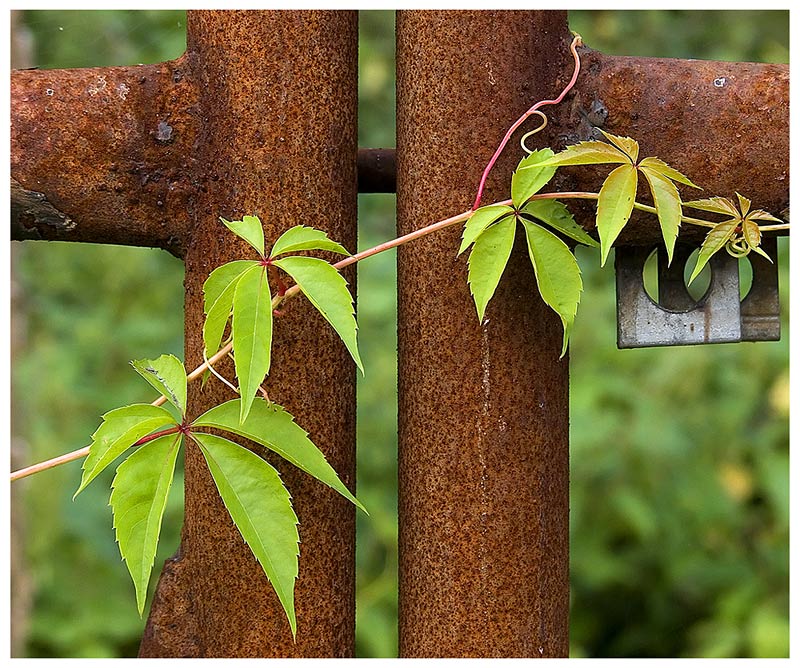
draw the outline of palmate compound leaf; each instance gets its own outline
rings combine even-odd
[[[568,146],[564,150],[541,162],[539,166],[563,166],[574,165],[631,163],[630,157],[624,152],[615,146],[605,142],[592,140]]]
[[[642,166],[640,169],[644,174],[648,182],[653,199],[662,233],[668,257],[668,265],[671,264],[675,243],[677,239],[682,215],[681,200],[677,188],[671,180],[648,168]]]
[[[540,200],[531,200],[522,209],[522,215],[534,218],[546,224],[572,239],[586,245],[598,247],[599,243],[590,236],[586,232],[577,222],[564,204],[553,199],[544,199]]]
[[[478,208],[467,221],[462,236],[462,241],[457,255],[463,253],[480,235],[488,226],[497,220],[509,214],[513,214],[514,210],[511,206],[503,205],[491,205]]]
[[[549,182],[557,170],[557,166],[540,167],[539,163],[554,156],[552,149],[546,148],[533,152],[521,160],[516,170],[512,175],[511,186],[512,201],[515,207],[520,208],[532,195],[536,193]]]
[[[296,619],[294,605],[294,586],[298,571],[299,539],[297,528],[298,521],[291,504],[291,499],[276,470],[268,463],[247,449],[219,436],[193,432],[192,437],[200,447],[224,504],[237,528],[263,569],[274,589],[286,613],[293,635],[296,635]]]
[[[566,353],[569,337],[575,318],[582,288],[580,269],[574,256],[565,243],[548,230],[534,223],[523,219],[530,258],[535,272],[538,288],[544,302],[560,316],[564,329],[563,343],[561,357]]]
[[[204,295],[204,312],[206,316],[203,328],[203,338],[206,356],[209,357],[216,353],[220,346],[226,325],[230,317],[236,285],[243,274],[249,269],[258,265],[258,261],[248,260],[237,260],[225,264],[213,270],[203,285]]]
[[[249,215],[243,217],[242,221],[229,221],[223,218],[219,218],[224,225],[238,236],[244,240],[258,252],[260,256],[264,257],[264,237],[262,224],[258,217]]]
[[[269,371],[271,354],[272,332],[272,301],[265,267],[256,266],[244,272],[237,282],[233,299],[232,332],[235,368],[242,400],[241,407],[240,421],[244,421],[260,385]]]
[[[272,263],[291,276],[311,303],[331,325],[342,340],[359,369],[364,372],[357,345],[357,325],[354,315],[353,301],[344,278],[332,265],[318,258],[292,256],[276,260]]]
[[[157,438],[141,447],[127,458],[118,468],[112,486],[110,501],[113,511],[115,529],[121,555],[125,561],[134,583],[139,614],[143,614],[149,580],[154,562],[167,498],[173,480],[176,461],[182,435],[171,434]]]
[[[690,285],[708,262],[712,256],[723,248],[733,236],[740,221],[737,219],[731,219],[720,223],[710,230],[702,244],[698,255],[697,262],[688,282]]]
[[[261,398],[256,398],[253,403],[247,419],[243,423],[239,423],[240,399],[231,400],[211,409],[196,419],[192,426],[222,429],[249,439],[270,449],[299,468],[335,490],[365,512],[366,510],[344,485],[321,451],[309,440],[307,432],[294,422],[293,416],[276,404],[267,402]]]
[[[135,404],[111,410],[102,416],[103,422],[93,435],[89,453],[83,463],[83,470],[81,483],[73,498],[77,497],[80,492],[115,459],[140,439],[160,428],[175,424],[175,419],[165,408],[148,404]]]
[[[510,256],[513,247],[517,220],[513,217],[507,217],[484,230],[482,234],[475,240],[468,262],[468,283],[476,305],[479,321],[483,321],[486,307],[494,293]]]
[[[176,357],[172,355],[163,355],[153,360],[135,360],[130,363],[137,372],[173,405],[177,408],[182,416],[186,414],[187,384],[187,376],[182,362]]]
[[[637,171],[633,164],[626,164],[616,168],[608,175],[600,190],[597,206],[597,228],[600,239],[601,249],[601,267],[605,264],[612,245],[630,217],[635,200],[637,184]]]
[[[340,254],[349,256],[350,254],[343,246],[331,240],[324,231],[302,225],[298,225],[287,230],[276,240],[269,255],[274,258],[281,254],[309,250],[317,250],[330,251]]]

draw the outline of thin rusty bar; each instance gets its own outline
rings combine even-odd
[[[466,282],[466,261],[456,257],[461,230],[452,228],[398,249],[400,654],[405,657],[556,657],[568,653],[568,359],[559,359],[562,333],[559,319],[538,297],[532,268],[522,246],[517,246],[483,324],[479,324]],[[403,234],[471,205],[484,166],[508,127],[535,101],[556,95],[572,73],[566,12],[508,11],[400,11],[397,20],[398,142],[398,233]],[[484,201],[506,198],[512,169],[519,157],[511,150],[496,163]]]
[[[236,218],[249,213],[260,215],[268,239],[301,222],[322,228],[348,248],[356,247],[357,12],[333,11],[189,11],[187,60],[201,92],[197,111],[206,121],[196,150],[207,189],[192,203],[190,213],[195,223],[186,251],[186,362],[189,369],[202,362],[202,283],[214,267],[248,252],[245,245],[225,230],[217,217]],[[139,654],[145,657],[348,657],[354,654],[355,570],[354,555],[355,507],[328,488],[282,460],[274,461],[291,493],[300,522],[300,575],[295,589],[298,631],[296,644],[274,591],[228,516],[199,451],[190,444],[185,453],[185,520],[179,552],[164,567]],[[355,482],[355,369],[343,345],[312,306],[299,298],[290,302],[275,323],[272,368],[267,385],[270,396],[293,414],[352,490]],[[210,382],[203,392],[191,394],[189,413],[191,417],[232,396],[222,384]],[[217,368],[232,379],[232,364],[220,364]],[[354,266],[344,272],[351,286],[355,284]]]

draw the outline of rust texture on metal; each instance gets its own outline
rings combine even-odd
[[[640,144],[640,157],[655,155],[691,178],[703,191],[680,186],[685,200],[720,195],[733,198],[735,190],[752,199],[753,205],[779,216],[789,205],[789,65],[611,56],[583,48],[583,68],[574,92],[563,105],[549,112],[556,149],[590,138],[594,126],[614,134],[635,138]],[[560,169],[553,183],[560,190],[596,190],[609,170],[604,166],[596,168],[578,167]],[[618,245],[646,245],[660,241],[661,234],[656,217],[637,211],[618,240]],[[580,222],[588,229],[594,228],[594,205],[586,203],[573,206],[584,213]],[[682,225],[681,238],[687,241],[701,241],[705,231],[698,226]],[[652,203],[644,182],[639,190],[639,201]]]
[[[559,319],[538,297],[533,270],[523,247],[518,244],[481,326],[466,283],[466,259],[456,257],[461,229],[449,229],[398,249],[399,431],[399,563],[400,655],[406,657],[557,657],[568,653],[568,359],[559,359],[562,331]],[[572,74],[566,12],[506,11],[400,11],[397,18],[398,166],[398,233],[403,234],[471,206],[483,168],[508,127],[536,100],[556,96]],[[511,172],[519,156],[513,150],[499,160],[489,181],[486,202],[507,197]]]
[[[190,205],[194,226],[186,251],[186,363],[190,369],[202,362],[202,282],[218,264],[249,254],[247,246],[222,227],[217,217],[238,218],[245,213],[261,216],[267,240],[298,223],[314,224],[353,250],[356,244],[357,13],[353,12],[295,11],[192,11],[188,17],[188,63],[200,89],[199,112],[205,121],[196,151],[208,189]],[[282,460],[273,460],[292,496],[300,522],[300,575],[295,589],[298,631],[296,644],[275,592],[227,515],[199,449],[188,445],[185,464],[185,519],[180,549],[163,571],[140,649],[140,656],[201,657],[347,657],[354,653],[355,566],[354,561],[355,511],[352,505],[330,489]],[[266,386],[270,397],[292,413],[351,490],[355,481],[355,376],[353,363],[331,328],[305,299],[289,301],[275,322],[272,369]],[[232,395],[222,384],[212,382],[189,400],[191,418]],[[232,379],[232,364],[221,364],[219,370]],[[354,271],[345,272],[351,287],[356,283]]]
[[[187,209],[189,196],[197,190],[194,146],[200,121],[195,105],[198,91],[185,73],[186,62],[182,59],[154,65],[63,70],[20,70],[11,72],[11,112],[12,238],[95,242],[162,247],[181,257],[189,224]]]

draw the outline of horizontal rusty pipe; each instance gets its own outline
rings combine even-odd
[[[610,56],[588,49],[582,49],[583,68],[573,95],[550,114],[555,150],[590,137],[595,126],[613,134],[632,137],[640,143],[640,157],[656,155],[691,178],[703,191],[680,186],[685,200],[720,195],[733,198],[735,190],[753,200],[753,205],[779,216],[789,205],[789,65]],[[552,185],[559,190],[597,190],[609,167],[573,167],[560,169]],[[636,212],[617,243],[635,245],[658,242],[661,233],[655,216]],[[684,224],[680,236],[687,241],[700,241],[707,230]],[[594,227],[594,205],[587,203],[573,207],[584,212],[581,222],[588,228]],[[639,190],[639,201],[651,203],[650,194],[644,186]]]

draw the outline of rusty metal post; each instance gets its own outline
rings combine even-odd
[[[450,229],[401,248],[398,253],[399,311],[399,439],[400,655],[407,657],[556,657],[568,654],[568,359],[559,359],[562,335],[559,319],[539,298],[532,269],[522,246],[518,245],[481,326],[466,283],[466,260],[456,257],[461,230]],[[398,233],[403,234],[470,207],[483,168],[508,127],[536,100],[556,96],[571,74],[566,12],[508,11],[399,11],[397,23],[398,113]],[[519,158],[512,147],[496,166],[484,201],[507,198],[511,172]]]
[[[195,226],[186,248],[186,363],[190,369],[202,362],[202,283],[213,268],[248,251],[220,225],[218,217],[236,218],[251,212],[261,217],[268,240],[299,222],[321,227],[351,250],[356,246],[357,13],[351,12],[295,11],[189,11],[187,61],[201,91],[196,112],[205,122],[196,151],[204,169],[202,190],[190,206]],[[185,520],[180,551],[164,568],[140,650],[141,657],[347,657],[354,653],[354,507],[336,493],[284,462],[278,463],[301,522],[300,576],[296,588],[298,631],[296,644],[275,593],[227,514],[199,451],[190,445],[185,452]],[[267,385],[270,395],[294,414],[352,490],[355,476],[355,370],[341,342],[308,303],[300,299],[287,304],[283,317],[276,319],[272,369]],[[191,393],[190,418],[231,396],[221,384],[209,383],[205,391]],[[232,364],[220,370],[232,378]]]

